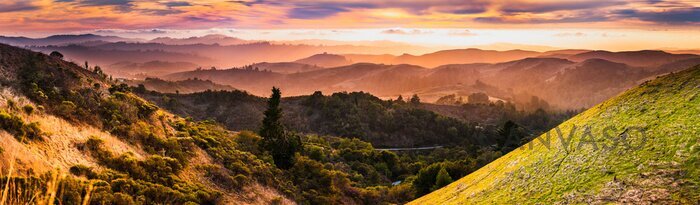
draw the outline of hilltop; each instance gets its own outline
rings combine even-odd
[[[601,103],[569,120],[543,135],[472,173],[441,189],[415,200],[410,204],[572,204],[585,203],[604,204],[608,203],[667,204],[694,204],[700,200],[698,185],[700,181],[700,150],[698,144],[700,113],[700,65],[681,72],[667,75],[645,83],[618,96]],[[544,143],[549,139],[552,143]]]
[[[85,189],[94,189],[90,204],[139,203],[160,203],[183,204],[188,202],[201,204],[232,203],[259,204],[274,201],[290,203],[291,195],[285,195],[283,186],[272,185],[283,178],[273,178],[281,172],[249,152],[240,151],[236,141],[238,133],[228,131],[214,124],[192,121],[176,116],[133,94],[126,85],[120,85],[108,79],[107,75],[92,67],[84,68],[56,57],[0,44],[0,118],[2,143],[0,149],[3,182],[12,177],[12,191],[23,190],[30,195],[10,194],[8,201],[15,203],[23,203],[31,198],[31,194],[39,194],[53,179],[61,183],[58,201],[64,204],[75,204],[81,201]],[[55,172],[54,178],[46,178]]]

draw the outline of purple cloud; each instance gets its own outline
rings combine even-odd
[[[550,12],[567,10],[569,11],[573,10],[594,9],[626,4],[626,2],[618,1],[592,1],[573,1],[551,2],[547,2],[527,3],[523,2],[517,3],[512,3],[504,5],[501,9],[502,12],[509,13],[543,13]]]
[[[700,7],[694,7],[690,8],[669,9],[665,10],[656,12],[648,11],[640,11],[632,9],[619,10],[614,13],[617,14],[619,18],[635,18],[643,21],[652,22],[663,24],[691,24],[700,23]]]
[[[7,3],[0,3],[0,13],[5,12],[9,12],[26,11],[37,10],[41,8],[33,5],[29,2],[25,1],[19,1],[21,2]]]

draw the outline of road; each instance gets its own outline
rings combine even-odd
[[[427,150],[441,148],[444,146],[427,146],[429,147],[424,147],[406,148],[379,148],[374,150],[379,150],[379,151],[383,150],[390,151],[405,151],[422,150]]]

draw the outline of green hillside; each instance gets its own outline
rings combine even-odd
[[[558,126],[560,134],[555,129],[549,132],[551,141],[549,149],[544,145],[547,138],[546,134],[447,186],[414,201],[410,204],[551,204],[555,203],[578,204],[634,203],[693,204],[700,202],[700,159],[700,148],[698,144],[700,131],[700,65],[687,70],[655,79],[596,106]]]

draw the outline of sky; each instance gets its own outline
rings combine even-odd
[[[281,40],[322,39],[348,41],[363,41],[386,40],[428,46],[464,46],[500,43],[537,45],[561,48],[575,48],[621,50],[656,49],[700,49],[700,0],[566,0],[562,1],[500,0],[273,0],[208,0],[188,1],[154,0],[0,0],[0,35],[40,37],[56,34],[95,33],[148,39],[162,36],[183,37],[211,34],[223,34],[251,40]]]

